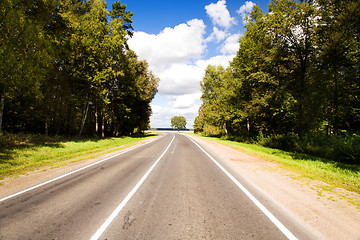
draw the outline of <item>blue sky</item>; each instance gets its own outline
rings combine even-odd
[[[217,0],[211,1],[185,0],[168,1],[161,0],[151,1],[124,0],[120,2],[127,5],[127,9],[134,13],[133,18],[134,36],[129,41],[130,48],[136,52],[140,59],[144,59],[148,62],[153,73],[160,78],[159,91],[151,104],[153,113],[150,119],[151,127],[170,127],[170,119],[174,116],[184,116],[187,120],[187,128],[192,128],[195,117],[201,104],[201,94],[200,83],[204,75],[207,64],[228,66],[239,48],[238,39],[244,32],[243,14],[248,12],[254,4],[258,3],[265,13],[270,0],[253,1],[235,0]],[[113,1],[107,0],[109,9]]]

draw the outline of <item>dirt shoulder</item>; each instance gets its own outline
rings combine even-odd
[[[303,177],[298,174],[282,168],[274,162],[258,158],[244,153],[227,146],[205,139],[191,135],[199,142],[210,148],[215,152],[235,171],[256,186],[282,206],[300,219],[311,229],[319,234],[325,239],[353,239],[360,240],[360,211],[359,207],[360,201],[360,195],[340,188],[334,188],[322,182]]]

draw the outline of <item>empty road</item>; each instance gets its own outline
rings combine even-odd
[[[302,226],[280,209],[267,198],[256,192],[244,179],[222,166],[221,158],[204,146],[199,145],[186,135],[169,133],[151,142],[123,152],[123,153],[88,167],[50,181],[19,194],[0,199],[0,239],[297,239],[309,239],[314,238]]]

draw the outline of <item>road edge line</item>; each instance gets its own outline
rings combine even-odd
[[[296,236],[281,223],[270,211],[245,188],[242,184],[237,181],[235,177],[234,177],[221,165],[207,152],[195,141],[191,138],[188,137],[189,141],[190,140],[201,150],[222,170],[240,189],[242,191],[243,191],[248,198],[266,215],[269,220],[273,222],[276,227],[289,239],[293,240],[297,240]]]
[[[161,138],[159,138],[152,141],[151,141],[138,145],[128,148],[124,151],[106,158],[93,163],[80,168],[65,174],[61,175],[57,177],[31,187],[15,193],[8,196],[0,199],[0,203],[7,200],[25,193],[45,185],[51,183],[68,176],[81,171],[88,168],[96,165],[123,154],[133,150],[139,147],[144,146],[159,139]]]
[[[152,171],[166,153],[170,147],[175,138],[175,133],[171,141],[165,150],[161,155],[155,162],[148,170],[145,174],[134,187],[122,201],[112,213],[101,226],[90,239],[91,240],[98,240],[112,222],[117,216],[120,212],[141,186]]]

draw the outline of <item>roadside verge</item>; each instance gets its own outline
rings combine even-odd
[[[250,155],[226,145],[204,138],[194,135],[187,135],[217,153],[230,168],[256,186],[282,206],[303,221],[307,225],[326,239],[360,239],[360,210],[357,204],[353,204],[348,201],[351,201],[360,203],[360,195],[356,193],[340,188],[334,188],[323,182],[305,177],[297,173],[281,167],[280,164]]]
[[[161,136],[157,136],[138,140],[138,141],[122,145],[117,147],[113,147],[100,151],[96,151],[86,154],[82,156],[78,156],[74,158],[66,159],[60,162],[45,166],[39,168],[19,175],[14,175],[6,177],[0,181],[0,198],[20,191],[26,188],[31,187],[54,178],[61,175],[65,174],[84,167],[88,165],[93,164],[102,160],[122,153],[138,146],[146,144],[156,140]]]

